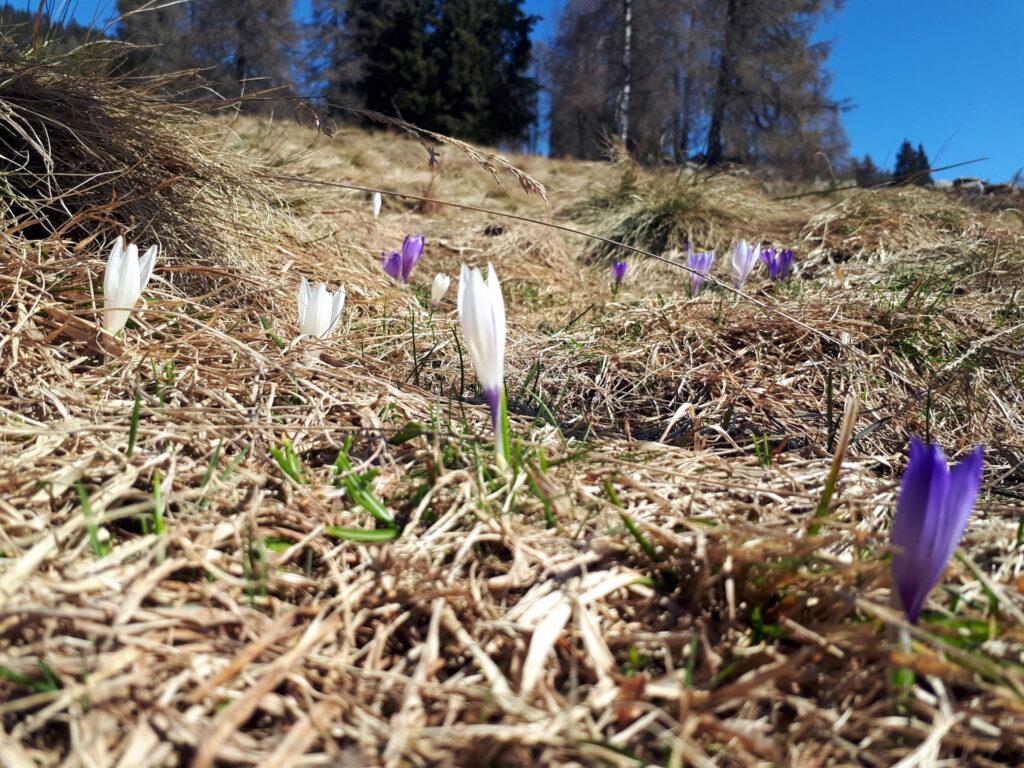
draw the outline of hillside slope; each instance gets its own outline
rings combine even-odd
[[[0,764],[17,766],[614,765],[913,765],[935,753],[964,766],[1024,763],[1021,499],[1024,495],[1024,308],[1018,295],[1024,247],[1016,215],[982,211],[963,199],[915,188],[779,199],[794,191],[748,178],[511,156],[512,164],[545,185],[548,203],[499,168],[500,184],[456,147],[440,146],[440,169],[430,170],[424,145],[400,134],[344,128],[330,138],[289,122],[243,119],[190,129],[259,184],[250,198],[215,203],[217,242],[189,251],[182,231],[166,244],[145,299],[121,341],[97,334],[95,300],[112,237],[128,228],[143,247],[162,233],[111,208],[66,209],[87,224],[25,238],[26,205],[7,209],[0,262],[0,366]],[[961,549],[914,634],[913,656],[897,656],[890,637],[889,526],[910,434],[927,434],[956,456],[981,441],[987,447],[983,493]],[[453,289],[435,310],[427,297],[435,272],[457,276],[460,264],[496,267],[509,313],[506,381],[516,453],[510,472],[493,466],[488,417],[458,331]],[[300,276],[348,289],[340,328],[325,343],[295,342]],[[795,278],[772,285],[759,264],[740,298],[728,290],[730,248],[742,237],[796,250]],[[687,240],[716,251],[715,284],[693,299],[682,268],[579,235],[501,214],[553,222],[678,259]],[[379,253],[420,232],[428,245],[407,287],[382,273]],[[279,178],[293,176],[394,191],[493,211],[389,197],[376,221],[366,192]],[[849,438],[834,497],[817,517],[835,447]],[[625,256],[631,264],[621,291],[612,297],[610,261]],[[918,672],[912,691],[892,688],[900,664]]]

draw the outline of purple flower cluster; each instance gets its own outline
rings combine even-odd
[[[424,249],[425,239],[422,234],[406,236],[403,242],[401,253],[393,251],[389,254],[382,251],[381,260],[382,266],[385,272],[397,282],[408,283],[412,270],[419,259]]]
[[[794,254],[792,249],[787,249],[778,251],[774,248],[769,248],[760,252],[759,259],[765,264],[769,271],[769,278],[773,281],[781,281],[786,279],[791,273],[794,263]]]

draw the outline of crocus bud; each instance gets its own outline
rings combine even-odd
[[[732,261],[732,275],[734,284],[737,289],[741,289],[749,276],[759,257],[760,248],[759,244],[752,247],[745,240],[741,240],[736,246]]]
[[[921,614],[928,595],[940,579],[963,534],[980,488],[983,464],[983,446],[979,445],[951,470],[942,449],[937,445],[926,446],[916,435],[911,440],[908,464],[901,483],[897,508],[892,527],[892,540],[894,547],[892,570],[893,583],[908,621],[915,624]]]
[[[700,292],[707,275],[710,271],[712,267],[714,259],[714,251],[702,252],[694,252],[688,247],[688,266],[691,270],[690,275],[691,280],[692,296],[696,297]]]
[[[787,249],[780,252],[777,264],[778,280],[784,280],[789,276],[792,271],[794,263],[794,251],[791,249]]]
[[[424,235],[418,234],[405,237],[401,251],[382,252],[381,261],[383,270],[397,282],[408,283],[412,271],[419,259],[424,249],[425,240]]]
[[[482,387],[490,410],[495,438],[495,448],[499,466],[506,462],[503,428],[504,416],[504,362],[506,335],[506,323],[505,308],[501,287],[493,267],[489,263],[486,283],[479,269],[462,266],[458,288],[457,307],[463,333],[476,374]]]
[[[372,210],[373,216],[376,220],[378,218],[381,210],[382,202],[382,195],[378,192],[374,192],[372,198]]]
[[[401,257],[402,269],[402,278],[403,282],[408,283],[412,271],[419,259],[423,251],[425,243],[425,237],[421,234],[407,235],[403,242]]]
[[[620,285],[622,282],[628,269],[628,263],[624,261],[613,262],[612,268],[614,281],[616,286]]]
[[[118,236],[109,255],[104,278],[104,312],[103,327],[112,334],[116,334],[124,327],[134,307],[151,277],[159,247],[153,245],[145,253],[140,263],[137,245],[129,244],[126,249],[123,237]]]
[[[444,297],[448,290],[450,285],[450,277],[443,273],[438,273],[433,280],[431,288],[431,300],[434,305],[439,304]]]

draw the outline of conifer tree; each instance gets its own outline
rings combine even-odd
[[[911,175],[915,173],[918,169],[918,159],[917,154],[909,140],[905,139],[901,145],[897,155],[893,173],[899,183],[909,183]]]
[[[419,124],[436,114],[440,101],[433,84],[439,79],[429,52],[428,30],[437,23],[432,0],[350,0],[344,23],[351,46],[351,56],[359,72],[352,88],[361,99],[361,106]]]
[[[922,144],[919,143],[915,156],[915,170],[918,174],[914,180],[916,184],[923,185],[932,184],[933,182],[930,172],[930,163]]]
[[[347,63],[356,74],[351,87],[365,107],[462,138],[483,142],[524,139],[536,115],[536,81],[528,74],[531,61],[530,31],[535,20],[522,12],[521,0],[349,0],[344,23]],[[321,5],[330,4],[331,0],[321,0]],[[325,72],[329,81],[334,72]]]
[[[20,47],[28,47],[37,42],[46,46],[48,52],[54,54],[62,54],[73,50],[86,42],[99,39],[100,35],[95,30],[78,23],[69,18],[54,19],[45,15],[41,20],[38,39],[36,35],[36,7],[31,5],[32,11],[13,7],[5,2],[0,8],[0,32]]]

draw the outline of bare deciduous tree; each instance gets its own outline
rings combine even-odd
[[[551,153],[591,158],[603,156],[612,137],[618,137],[641,162],[679,161],[696,154],[713,163],[728,160],[777,165],[790,174],[807,176],[823,172],[829,160],[845,156],[846,142],[838,116],[842,105],[829,98],[828,44],[810,40],[817,21],[842,0],[570,0],[562,17],[558,36],[546,62],[551,92]]]
[[[195,0],[186,4],[169,4],[152,0],[118,0],[118,10],[121,16],[118,33],[121,38],[140,46],[136,64],[149,73],[165,73],[198,68],[221,94],[229,97],[291,85],[293,81],[291,55],[298,41],[297,29],[292,17],[292,0]]]

